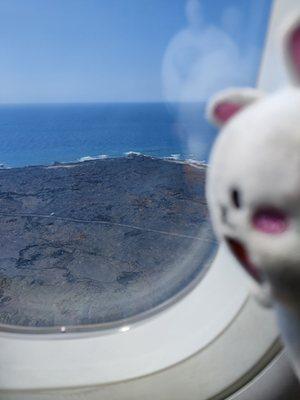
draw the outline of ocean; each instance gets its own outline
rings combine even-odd
[[[135,152],[159,158],[171,157],[179,159],[195,159],[199,161],[206,161],[216,132],[204,119],[204,104],[187,104],[183,105],[159,103],[112,103],[104,104],[97,104],[0,105],[0,163],[7,167],[19,167],[31,165],[49,165],[55,162],[68,162],[83,161],[90,158],[121,157],[130,152]]]

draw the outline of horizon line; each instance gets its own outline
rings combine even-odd
[[[66,101],[34,102],[0,102],[0,106],[29,106],[36,105],[34,106],[42,105],[40,106],[47,105],[86,105],[109,104],[194,104],[205,103],[207,100],[191,101],[170,101],[159,100],[155,101]]]

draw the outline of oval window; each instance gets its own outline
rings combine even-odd
[[[6,327],[57,329],[64,327],[106,328],[143,318],[172,304],[197,285],[213,259],[217,245],[210,225],[205,196],[205,176],[207,159],[216,131],[204,120],[205,101],[215,92],[229,86],[255,85],[265,34],[271,1],[261,0],[257,14],[257,4],[250,1],[226,2],[218,9],[212,1],[135,1],[131,2],[103,0],[98,2],[81,1],[77,2],[5,2],[0,5],[2,31],[0,51],[2,56],[0,107],[0,296],[0,323]]]

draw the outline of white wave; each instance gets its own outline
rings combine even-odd
[[[79,158],[80,159],[77,161],[82,162],[93,160],[95,160],[95,157],[89,156],[86,156]]]
[[[129,152],[125,152],[124,154],[126,157],[131,156],[141,156],[142,154],[143,153],[132,151],[127,151]]]
[[[169,156],[163,157],[164,160],[175,160],[177,161],[181,159],[181,154],[172,154]]]
[[[193,165],[199,166],[203,166],[203,165],[207,166],[208,165],[206,161],[205,160],[199,161],[201,160],[189,159],[184,160],[186,161],[186,163]]]
[[[77,161],[82,162],[94,160],[98,160],[101,159],[99,160],[107,159],[108,157],[108,155],[104,154],[100,154],[102,155],[94,156],[86,156],[79,158],[79,160]]]
[[[3,163],[0,164],[0,169],[10,169],[12,168],[7,165]]]

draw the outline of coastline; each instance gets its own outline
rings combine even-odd
[[[93,156],[85,156],[76,161],[70,162],[56,162],[52,164],[43,166],[49,168],[71,168],[75,167],[81,163],[85,163],[93,161],[106,160],[116,160],[125,158],[129,159],[138,158],[144,159],[159,160],[172,163],[193,166],[193,167],[204,168],[208,167],[208,165],[205,161],[201,161],[194,159],[180,159],[172,156],[166,157],[156,157],[137,152],[129,152],[124,154],[126,156],[121,156],[111,157],[104,155],[92,157]],[[15,167],[11,167],[10,169]]]
[[[127,158],[131,159],[135,157],[139,157],[146,158],[154,160],[160,160],[172,162],[180,164],[185,164],[193,166],[204,167],[209,166],[205,160],[199,160],[191,158],[181,158],[181,154],[172,154],[168,156],[163,157],[148,155],[141,152],[132,151],[128,151],[122,155],[112,156],[104,154],[101,154],[97,156],[83,156],[76,160],[70,161],[54,161],[48,164],[30,164],[22,166],[18,166],[8,165],[4,163],[0,163],[0,170],[17,169],[24,168],[41,167],[52,168],[57,167],[61,167],[70,168],[80,164],[92,161],[103,160],[116,160],[120,159]]]

